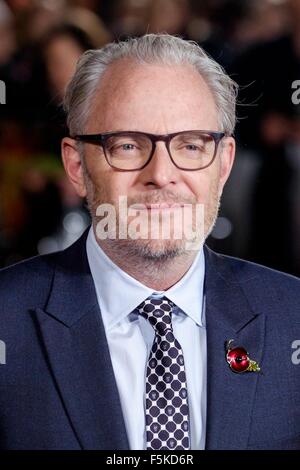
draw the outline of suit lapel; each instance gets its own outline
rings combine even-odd
[[[86,239],[86,234],[73,246],[60,254],[49,299],[45,309],[35,309],[35,315],[53,375],[74,431],[83,449],[128,449],[128,444],[122,412],[108,347],[95,292],[92,278],[87,261],[85,245]]]
[[[246,449],[250,431],[252,409],[255,397],[257,382],[261,377],[262,373],[252,372],[237,374],[230,369],[225,358],[225,340],[234,339],[234,345],[243,347],[248,351],[250,358],[261,364],[263,348],[265,316],[257,312],[253,312],[243,291],[238,281],[232,272],[228,261],[212,252],[206,248],[206,277],[205,282],[206,304],[207,342],[207,416],[206,449]]]

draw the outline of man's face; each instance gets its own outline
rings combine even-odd
[[[110,66],[102,78],[100,86],[94,100],[85,133],[92,134],[121,131],[140,131],[156,134],[165,134],[188,130],[206,130],[219,131],[217,111],[209,88],[196,70],[189,66],[140,65],[128,60],[122,59]],[[217,156],[212,165],[202,170],[192,171],[180,170],[172,163],[164,142],[160,141],[156,143],[156,150],[149,164],[141,170],[122,172],[110,167],[106,161],[101,147],[91,144],[84,144],[84,155],[86,171],[83,171],[74,142],[70,139],[63,139],[63,155],[65,167],[79,194],[87,197],[94,223],[97,224],[96,209],[100,204],[107,203],[115,205],[118,214],[119,196],[126,196],[128,205],[154,203],[167,203],[204,204],[204,232],[206,237],[216,218],[220,196],[225,182],[230,172],[234,154],[234,142],[232,138],[225,138],[220,146]],[[151,239],[150,233],[148,239],[134,240],[130,239],[113,241],[146,257],[175,256],[183,253],[186,246],[184,239]],[[167,215],[167,211],[160,210],[160,224]],[[145,210],[141,217],[149,217],[151,210]]]

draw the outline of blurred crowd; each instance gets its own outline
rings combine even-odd
[[[60,160],[60,140],[67,132],[64,113],[61,105],[65,87],[73,73],[79,56],[87,49],[100,47],[112,40],[141,35],[147,32],[166,32],[197,41],[240,85],[237,128],[235,136],[237,140],[237,155],[235,167],[224,194],[222,208],[215,228],[209,240],[209,245],[220,251],[267,265],[300,276],[300,105],[292,99],[294,82],[300,79],[300,0],[43,0],[0,0],[0,79],[6,86],[5,104],[0,104],[0,267],[39,253],[47,253],[67,246],[78,237],[89,223],[89,218],[85,205],[77,196],[65,177]]]

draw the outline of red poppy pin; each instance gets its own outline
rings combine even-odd
[[[231,339],[225,342],[226,348],[226,360],[230,367],[232,371],[236,373],[251,372],[260,372],[261,369],[256,361],[250,359],[247,351],[242,347],[231,347],[231,345],[235,340]]]

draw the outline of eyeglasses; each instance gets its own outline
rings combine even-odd
[[[160,135],[134,131],[115,132],[99,134],[77,135],[73,137],[76,140],[101,146],[107,162],[111,167],[120,171],[133,171],[143,169],[150,161],[155,151],[157,141],[164,141],[172,163],[179,169],[190,171],[200,170],[206,168],[212,164],[216,156],[219,143],[226,134],[222,132],[218,132],[202,130],[190,130],[170,134]]]

